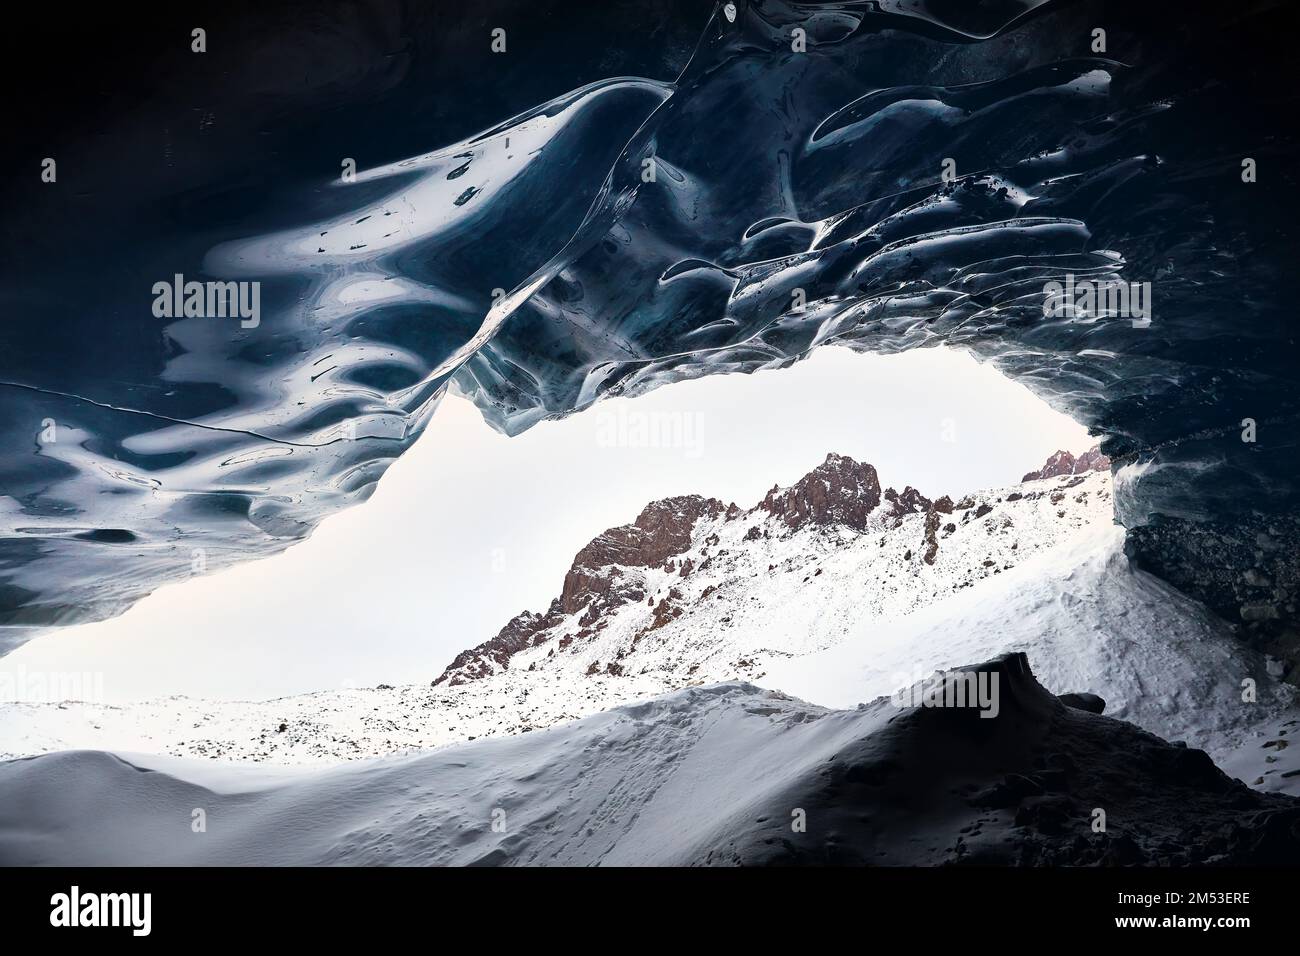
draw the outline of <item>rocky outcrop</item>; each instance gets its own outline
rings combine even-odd
[[[663,626],[682,615],[684,609],[679,603],[682,599],[682,592],[675,587],[670,589],[669,594],[655,606],[652,620],[647,630],[653,630]]]
[[[579,551],[564,579],[561,593],[544,615],[524,612],[511,620],[494,638],[459,654],[433,684],[454,686],[506,670],[513,655],[530,646],[566,616],[583,612],[580,632],[568,641],[598,631],[606,614],[626,604],[648,600],[636,569],[668,567],[684,579],[696,570],[696,563],[688,557],[677,567],[671,560],[690,549],[695,528],[701,520],[751,520],[760,512],[767,512],[792,532],[809,525],[836,526],[862,531],[881,500],[880,483],[874,466],[831,452],[823,462],[787,489],[775,486],[758,506],[746,513],[715,498],[692,495],[667,498],[648,504],[633,523],[605,530]],[[682,614],[677,595],[656,605],[651,631]],[[929,500],[909,487],[901,501],[930,504]],[[750,527],[747,540],[757,540],[765,533],[757,524]],[[709,566],[707,557],[699,569]]]
[[[560,596],[543,615],[525,611],[511,620],[494,638],[459,654],[432,684],[454,686],[507,669],[511,656],[535,643],[537,636],[553,627],[564,617],[585,610],[581,623],[586,628],[597,627],[603,614],[623,604],[646,600],[646,593],[627,569],[661,566],[690,547],[694,527],[701,518],[715,518],[735,510],[717,499],[693,495],[658,500],[647,505],[633,524],[611,528],[596,537],[579,552],[565,578]],[[689,574],[692,564],[687,560],[679,571],[683,577]]]
[[[1185,591],[1200,594],[1207,604],[1235,627],[1238,637],[1253,648],[1278,660],[1286,680],[1300,687],[1300,567],[1295,558],[1300,552],[1300,517],[1268,518],[1250,514],[1232,522],[1200,522],[1168,519],[1130,530],[1125,549],[1138,566],[1161,577]]]
[[[729,509],[717,499],[691,495],[658,500],[646,506],[633,524],[609,529],[594,539],[578,553],[564,583],[560,600],[565,613],[575,613],[597,595],[618,603],[645,598],[632,588],[619,592],[618,586],[623,576],[609,568],[661,566],[670,557],[681,554],[690,547],[692,529],[701,518],[717,518]]]
[[[1024,482],[1049,478],[1081,474],[1093,471],[1105,471],[1111,468],[1111,460],[1101,452],[1098,445],[1076,457],[1066,450],[1059,450],[1050,456],[1040,469],[1025,474],[1021,480]]]
[[[910,514],[929,512],[934,506],[933,502],[912,486],[907,485],[901,494],[888,487],[883,494],[886,504],[885,512],[886,516],[898,519]]]
[[[865,530],[868,516],[881,503],[880,481],[873,465],[858,462],[851,458],[832,453],[828,455],[824,462],[789,488],[774,487],[757,507],[782,519],[789,528],[796,529],[812,524],[825,525],[838,524],[860,531]]]
[[[513,654],[532,645],[536,637],[556,624],[564,616],[558,598],[543,615],[525,611],[510,620],[494,638],[475,647],[461,652],[434,682],[434,686],[444,683],[454,686],[490,675],[505,668]]]
[[[941,514],[938,510],[932,509],[926,513],[923,538],[925,547],[923,557],[926,564],[933,565],[937,557],[939,549],[937,535],[941,518]]]

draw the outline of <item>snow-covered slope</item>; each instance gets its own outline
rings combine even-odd
[[[750,511],[697,495],[654,502],[630,525],[607,530],[580,552],[549,610],[517,615],[496,637],[461,654],[431,686],[385,687],[324,692],[266,702],[226,702],[173,698],[122,706],[0,704],[0,757],[89,748],[295,765],[359,759],[535,730],[692,685],[743,678],[826,706],[847,707],[889,693],[941,668],[1011,650],[1029,651],[1044,685],[1053,692],[1086,691],[1105,697],[1107,711],[1165,737],[1203,748],[1251,784],[1300,793],[1300,749],[1285,743],[1299,729],[1288,689],[1268,675],[1264,660],[1235,641],[1226,626],[1177,592],[1129,566],[1111,518],[1110,479],[1104,458],[1058,454],[1020,485],[977,493],[955,503],[880,487],[873,467],[835,454],[789,489],[775,488]],[[1245,679],[1255,680],[1255,702],[1241,699]]]
[[[0,704],[0,758],[78,747],[300,764],[361,758],[534,729],[693,684],[740,678],[760,681],[772,662],[832,646],[872,622],[888,620],[993,580],[1034,554],[1059,545],[1089,525],[1111,523],[1109,475],[1101,472],[976,493],[956,503],[930,500],[913,489],[882,491],[873,466],[831,454],[823,464],[788,489],[775,488],[749,512],[698,495],[652,502],[632,525],[606,530],[577,555],[550,610],[517,615],[495,638],[461,654],[433,685],[326,691],[266,702],[212,701],[175,697],[120,706],[80,704]]]
[[[775,489],[756,507],[744,512],[715,500],[692,497],[651,503],[633,525],[608,531],[580,553],[565,580],[563,593],[544,614],[521,613],[496,638],[460,655],[437,682],[454,686],[509,670],[566,673],[575,679],[599,673],[649,676],[672,688],[686,682],[760,678],[772,662],[830,647],[871,623],[896,619],[1003,574],[1038,553],[1064,542],[1087,525],[1112,522],[1109,474],[1097,472],[975,493],[955,503],[945,498],[932,502],[914,489],[881,492],[874,468],[834,455],[790,489]]]
[[[293,766],[331,763],[409,752],[482,737],[522,733],[604,710],[616,704],[664,693],[662,680],[597,676],[576,685],[564,674],[516,674],[512,672],[464,687],[447,688],[418,685],[325,691],[262,702],[222,701],[177,697],[119,705],[93,705],[78,702],[0,705],[0,759],[70,749],[94,749],[176,755]]]
[[[850,639],[818,653],[772,662],[762,683],[825,706],[851,707],[983,654],[1023,651],[1036,663],[1036,676],[1052,693],[1091,692],[1105,699],[1105,713],[1206,752],[1250,784],[1300,795],[1300,747],[1288,748],[1287,737],[1300,737],[1300,717],[1293,688],[1270,676],[1265,659],[1236,640],[1225,623],[1162,581],[1131,567],[1124,553],[1122,528],[1096,524],[1066,543],[1041,554],[992,581],[904,617],[865,624]]]
[[[831,711],[748,685],[731,683],[684,690],[536,733],[458,745],[415,757],[391,758],[273,776],[250,766],[220,770],[192,761],[72,751],[0,764],[0,864],[129,865],[172,864],[424,864],[711,865],[792,863],[897,864],[1280,863],[1300,855],[1300,835],[1291,825],[1300,809],[1295,798],[1254,792],[1215,769],[1204,753],[1168,744],[1125,723],[1066,707],[1035,682],[1023,655],[1014,655],[978,668],[998,690],[999,708],[994,720],[969,707],[898,709],[887,699],[850,711]],[[1097,806],[1109,813],[1105,833],[1092,832]],[[206,825],[196,833],[196,810]]]

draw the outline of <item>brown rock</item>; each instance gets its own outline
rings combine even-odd
[[[883,493],[886,504],[885,514],[892,517],[899,518],[909,514],[928,512],[934,508],[934,503],[916,489],[909,485],[905,487],[902,493],[895,492],[893,488],[889,488]]]
[[[796,529],[812,524],[824,525],[841,524],[860,531],[865,529],[868,516],[880,504],[880,483],[874,467],[837,454],[829,454],[824,462],[789,488],[774,487],[758,507],[782,519],[789,528]]]
[[[929,565],[933,565],[936,559],[939,548],[937,537],[940,519],[940,511],[932,510],[926,513],[924,534],[923,538],[925,546],[925,550],[923,554],[923,561]]]
[[[1088,472],[1110,470],[1111,460],[1101,453],[1097,445],[1076,458],[1069,451],[1059,450],[1049,457],[1042,468],[1024,475],[1021,482],[1054,477],[1084,474]]]

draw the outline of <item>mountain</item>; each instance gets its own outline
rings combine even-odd
[[[1023,475],[1022,482],[1026,482],[1048,478],[1081,474],[1097,471],[1110,471],[1111,460],[1101,453],[1099,447],[1095,446],[1076,458],[1069,451],[1059,450],[1049,457],[1042,468]]]
[[[215,766],[207,762],[71,751],[0,764],[0,862],[12,865],[537,865],[954,864],[1087,865],[1288,864],[1300,856],[1300,799],[1256,792],[1221,772],[1202,751],[1166,742],[1132,725],[1068,705],[1037,682],[1024,655],[1013,654],[943,676],[942,692],[967,679],[987,689],[997,711],[966,706],[905,706],[887,697],[851,710],[830,710],[737,681],[689,688],[535,733],[458,745],[410,757],[269,775],[263,768]],[[194,807],[203,807],[214,824],[201,838],[180,839],[158,820],[189,822]]]
[[[581,676],[639,674],[658,675],[671,687],[694,681],[760,677],[769,658],[806,653],[836,643],[861,622],[904,615],[1008,570],[1093,521],[1110,521],[1109,475],[1088,473],[1050,487],[996,489],[969,495],[954,503],[948,496],[932,500],[913,487],[883,489],[874,466],[831,453],[821,464],[787,488],[774,487],[750,510],[701,496],[676,497],[649,503],[633,523],[603,531],[576,555],[558,596],[544,612],[524,611],[509,621],[495,637],[458,655],[433,684],[454,687],[510,670],[559,671]]]
[[[332,690],[255,703],[174,697],[119,706],[80,704],[0,704],[0,757],[89,748],[287,765],[321,764],[422,750],[481,738],[523,734],[692,686],[742,679],[830,707],[853,708],[939,670],[1009,651],[1027,651],[1043,684],[1054,693],[1089,692],[1103,697],[1105,713],[1206,751],[1238,777],[1262,789],[1300,792],[1300,748],[1280,745],[1297,727],[1289,691],[1270,674],[1268,661],[1233,638],[1226,624],[1193,600],[1128,564],[1123,530],[1113,525],[1110,473],[1095,470],[934,500],[911,487],[882,489],[875,468],[841,455],[832,455],[788,488],[774,488],[749,510],[697,495],[653,501],[630,524],[608,529],[579,550],[549,607],[516,615],[494,638],[460,653],[431,685]],[[1257,702],[1242,707],[1241,682],[1248,677],[1257,687]]]

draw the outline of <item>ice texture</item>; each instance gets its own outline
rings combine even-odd
[[[1280,32],[1265,5],[1179,14],[1181,31],[1169,31],[1161,3],[1105,12],[1097,2],[793,4],[762,0],[700,17],[696,47],[675,76],[601,76],[512,118],[482,116],[482,132],[447,143],[429,130],[430,151],[359,171],[355,181],[268,186],[260,204],[239,215],[181,191],[172,219],[105,252],[109,266],[72,261],[32,280],[39,321],[10,326],[0,393],[0,623],[10,646],[36,626],[110,616],[164,582],[286,548],[332,511],[364,498],[390,462],[414,441],[449,388],[471,397],[492,425],[510,434],[613,395],[632,395],[684,377],[785,366],[828,342],[882,353],[943,343],[971,351],[1094,429],[1117,468],[1115,500],[1133,557],[1247,631],[1261,648],[1295,661],[1297,587],[1297,346],[1287,278],[1295,245],[1295,195],[1276,171],[1294,164],[1294,141],[1274,136],[1284,90],[1263,54],[1249,68],[1214,51],[1230,19],[1236,50]],[[149,283],[174,276],[261,283],[257,326],[204,316],[161,321],[150,312]],[[1150,320],[1044,315],[1047,284],[1109,279],[1150,285]],[[458,95],[405,80],[387,94],[414,106]],[[60,299],[59,284],[96,288],[92,301]],[[1092,52],[1092,29],[1105,20],[1109,52]],[[60,360],[56,346],[76,334],[78,361]],[[1243,157],[1261,163],[1258,182],[1243,182]],[[323,101],[282,122],[306,123]],[[650,49],[670,35],[653,32],[637,41]],[[1245,420],[1257,423],[1256,441],[1242,441]],[[540,82],[547,65],[528,59]]]

